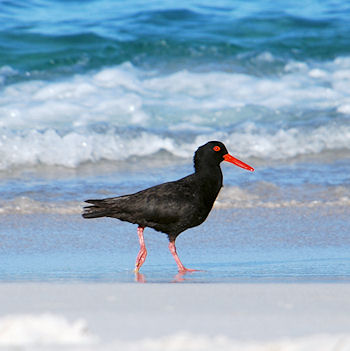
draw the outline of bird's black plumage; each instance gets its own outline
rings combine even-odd
[[[167,234],[170,242],[174,243],[177,236],[186,229],[199,225],[206,219],[222,186],[223,179],[220,164],[228,153],[224,144],[218,141],[211,141],[197,149],[194,156],[194,162],[195,172],[178,180],[157,185],[132,194],[98,200],[86,200],[91,206],[84,207],[83,218],[111,217],[137,224],[142,228],[149,227]]]
[[[87,200],[92,206],[84,207],[83,218],[111,217],[137,224],[142,227],[150,227],[156,230],[167,234],[170,240],[174,240],[180,233],[187,229],[201,224],[207,217],[222,186],[222,173],[219,165],[227,151],[224,145],[219,142],[210,142],[196,150],[194,158],[195,172],[190,175],[176,181],[160,184],[133,194],[99,200]],[[221,150],[216,152],[212,149],[215,145],[219,146]]]

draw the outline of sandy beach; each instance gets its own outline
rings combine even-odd
[[[348,222],[347,209],[327,206],[271,208],[260,207],[255,208],[221,209],[214,210],[204,225],[188,231],[178,238],[178,246],[182,259],[191,267],[203,271],[178,276],[175,263],[167,249],[167,237],[149,229],[146,234],[149,256],[138,277],[132,271],[138,244],[134,230],[135,226],[110,219],[88,221],[81,218],[80,214],[40,213],[4,213],[2,217],[2,239],[0,269],[0,349],[7,350],[160,350],[250,350],[306,350],[329,351],[350,349],[350,298],[348,243],[346,228]]]
[[[138,349],[151,350],[268,350],[350,350],[350,284],[164,284],[145,284],[31,283],[2,283],[0,287],[1,314],[0,321],[0,346],[5,348],[18,346],[18,349],[51,349],[58,346],[67,348],[79,346],[79,350],[104,350],[115,349],[134,350]]]

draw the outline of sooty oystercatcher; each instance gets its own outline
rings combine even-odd
[[[136,224],[138,224],[138,233],[140,245],[140,249],[136,259],[135,272],[138,272],[145,260],[147,255],[143,234],[144,228],[149,227],[168,235],[169,241],[169,249],[173,256],[181,273],[195,271],[187,268],[181,263],[176,251],[175,242],[178,235],[186,229],[197,226],[203,222],[207,217],[222,186],[223,177],[220,166],[221,161],[226,161],[248,170],[255,171],[252,167],[235,158],[229,154],[224,144],[218,141],[210,141],[196,150],[194,157],[194,173],[176,181],[165,183],[151,187],[133,194],[97,200],[86,200],[92,205],[84,207],[83,218],[110,217]]]

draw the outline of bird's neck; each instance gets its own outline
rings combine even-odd
[[[223,178],[220,166],[218,165],[214,167],[203,168],[196,170],[196,176],[198,177],[201,190],[201,194],[203,194],[204,199],[208,203],[213,203],[215,200],[222,186]]]

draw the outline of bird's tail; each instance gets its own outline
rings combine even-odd
[[[86,218],[96,218],[108,216],[109,212],[110,212],[108,208],[108,207],[105,206],[105,201],[103,200],[87,200],[84,202],[89,203],[93,205],[85,206],[83,209],[82,217]]]

